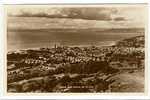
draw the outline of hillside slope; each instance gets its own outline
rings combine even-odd
[[[137,37],[128,38],[130,39],[125,39],[121,41],[120,41],[115,45],[118,47],[133,47],[137,48],[140,47],[144,47],[145,41],[145,37],[143,36],[135,36]]]

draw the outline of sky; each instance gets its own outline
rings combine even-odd
[[[100,30],[110,29],[115,28],[115,29],[122,28],[145,28],[147,20],[147,9],[146,5],[95,5],[97,6],[89,5],[82,5],[78,6],[74,5],[25,5],[9,6],[11,5],[7,6],[6,5],[7,15],[8,15],[7,20],[7,29],[8,49],[10,50],[17,49],[32,48],[36,48],[46,46],[50,44],[50,40],[52,44],[56,42],[57,42],[63,45],[89,45],[90,43],[94,43],[97,45],[108,44],[113,42],[111,41],[117,41],[121,39],[128,38],[142,34],[138,32],[121,32],[123,31],[110,33],[108,32],[104,33]],[[86,29],[84,30],[79,30],[81,29]],[[62,29],[66,29],[67,30],[62,30]],[[76,29],[78,30],[73,30]],[[85,38],[80,38],[83,37]]]
[[[28,28],[26,29],[34,28],[32,29],[41,28],[67,28],[144,28],[146,24],[147,16],[147,6],[145,5],[98,5],[94,6],[90,5],[89,6],[83,5],[85,6],[79,5],[80,6],[70,5],[65,6],[59,5],[18,5],[16,6],[7,6],[7,13],[9,17],[8,20],[8,27],[13,28]],[[35,17],[30,20],[33,22],[38,18],[34,18],[36,17],[41,18],[39,17],[43,18],[44,22],[43,24],[43,22],[39,20],[38,25],[37,27],[37,24],[22,22],[27,19],[23,17],[31,17]],[[18,17],[19,17],[22,17],[22,21],[21,18],[19,23],[18,24]],[[17,16],[17,18],[9,18],[13,16]],[[54,19],[55,22],[51,22],[53,21],[50,19]],[[47,21],[44,20],[44,18],[47,18]],[[31,26],[33,27],[28,27]]]

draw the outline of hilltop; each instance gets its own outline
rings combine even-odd
[[[135,36],[137,37],[128,38],[130,39],[125,39],[121,41],[117,42],[118,43],[114,46],[121,47],[133,47],[137,48],[140,47],[144,47],[145,41],[145,37],[143,36]]]

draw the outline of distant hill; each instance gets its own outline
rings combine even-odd
[[[110,29],[104,31],[109,33],[110,32],[116,32],[119,33],[117,32],[126,33],[133,33],[137,32],[142,33],[146,30],[143,28],[114,28]]]
[[[135,48],[140,47],[144,47],[145,43],[145,37],[143,36],[135,36],[137,37],[128,38],[130,39],[125,39],[121,41],[120,41],[115,45],[118,47],[137,47]]]
[[[50,28],[46,29],[48,28],[41,29],[43,28],[35,29],[31,29],[17,28],[9,28],[9,26],[7,31],[40,31],[44,32],[51,31],[55,31],[59,32],[63,31],[67,32],[66,31],[74,32],[78,31],[79,32],[86,32],[84,31],[90,32],[94,32],[109,33],[121,33],[119,32],[124,33],[143,33],[145,30],[142,28],[116,28],[112,29],[104,28],[79,28],[81,29],[75,28]]]

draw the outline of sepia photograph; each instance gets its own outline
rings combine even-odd
[[[7,93],[145,93],[145,72],[146,67],[145,60],[145,44],[147,24],[147,11],[148,9],[146,4],[103,4],[99,5],[5,5],[7,22],[6,23],[6,60],[6,89]]]

